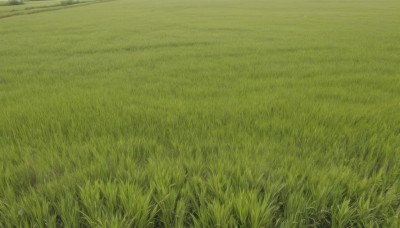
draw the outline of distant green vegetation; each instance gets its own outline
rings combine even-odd
[[[0,19],[8,17],[39,13],[56,10],[64,9],[77,6],[78,3],[80,7],[81,6],[103,2],[110,1],[112,0],[85,0],[81,1],[77,0],[27,0],[24,1],[20,0],[10,0],[8,1],[0,0]]]
[[[62,3],[60,4],[65,5],[69,5],[78,4],[79,2],[80,1],[72,0],[64,0],[60,2]]]
[[[159,1],[120,0],[28,15],[0,18],[0,227],[314,227],[400,227],[400,1],[331,1],[291,0],[241,1],[237,0]]]
[[[23,1],[19,0],[9,0],[8,3],[8,5],[19,5],[23,4]]]

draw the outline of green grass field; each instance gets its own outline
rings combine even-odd
[[[400,227],[400,1],[356,0],[264,0],[118,0],[25,15],[14,15],[0,20],[0,227],[307,227]]]

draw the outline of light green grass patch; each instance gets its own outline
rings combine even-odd
[[[400,1],[344,1],[272,0],[265,1],[213,0],[188,1],[178,0],[154,1],[120,0],[28,15],[21,15],[0,19],[0,227],[61,227],[184,227],[354,227],[399,227],[400,199],[400,114],[400,23]]]

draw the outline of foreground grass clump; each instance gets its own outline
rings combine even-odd
[[[308,227],[400,227],[400,217],[400,86],[400,29],[400,1],[252,1],[220,0],[182,1],[178,0],[154,1],[120,0],[68,9],[0,19],[0,227]]]

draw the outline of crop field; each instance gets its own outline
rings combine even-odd
[[[39,12],[11,14],[0,19],[0,227],[373,227],[400,227],[400,1],[392,0],[117,0],[72,6],[63,6]],[[28,4],[17,6],[0,5],[0,15],[14,7],[23,11]]]

